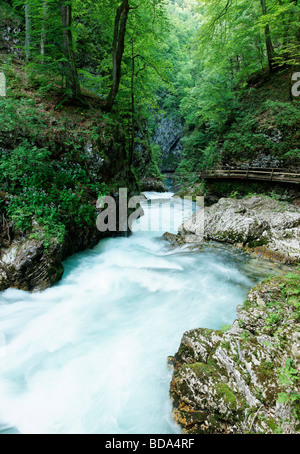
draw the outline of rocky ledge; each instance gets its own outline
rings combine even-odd
[[[165,234],[165,238],[175,245],[183,245],[189,243],[197,243],[205,241],[213,241],[231,244],[244,248],[248,251],[256,253],[262,256],[289,264],[300,262],[300,207],[263,196],[252,196],[242,199],[222,198],[215,205],[205,208],[203,230],[203,217],[195,215],[184,223],[180,228],[177,235]]]
[[[0,224],[0,292],[10,288],[14,288],[30,292],[43,291],[60,281],[64,273],[63,262],[69,257],[79,252],[95,247],[99,241],[107,237],[127,235],[130,232],[100,232],[96,225],[87,225],[80,227],[75,224],[69,226],[67,234],[62,242],[58,242],[57,237],[52,237],[45,243],[45,236],[43,233],[43,227],[34,220],[32,222],[32,228],[23,234],[14,227],[12,221],[7,222],[3,215],[3,220]],[[119,197],[115,194],[116,205],[119,206]],[[133,195],[137,193],[135,186],[131,194]],[[95,206],[95,216],[100,212]],[[0,212],[0,217],[4,214]]]
[[[16,235],[14,239],[4,246],[0,244],[0,276],[0,292],[9,288],[15,288],[27,291],[42,291],[50,287],[59,281],[63,277],[64,269],[62,262],[68,257],[76,253],[95,246],[101,238],[106,236],[98,231],[95,226],[82,229],[73,229],[62,243],[58,243],[56,238],[52,238],[49,245],[29,234],[23,237]]]
[[[50,249],[45,249],[43,242],[35,239],[26,238],[22,240],[13,241],[9,247],[1,250],[0,263],[0,292],[10,287],[18,288],[22,290],[31,291],[35,290],[39,291],[43,290],[57,282],[62,277],[64,270],[63,265],[59,259],[60,253],[60,249],[58,244],[53,244]]]
[[[276,433],[291,434],[300,432],[300,389],[300,273],[296,271],[284,277],[274,278],[263,282],[250,291],[246,302],[237,309],[237,319],[227,331],[223,330],[198,329],[186,332],[183,336],[179,350],[170,360],[174,367],[174,372],[170,390],[173,401],[174,418],[186,434],[238,434],[255,433],[272,434]]]
[[[140,184],[140,188],[142,192],[146,192],[150,191],[159,192],[163,193],[168,191],[166,184],[161,180],[156,178],[146,178],[142,180]]]

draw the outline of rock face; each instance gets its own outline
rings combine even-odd
[[[9,287],[14,287],[19,289],[28,291],[37,290],[43,290],[57,282],[62,277],[64,270],[61,260],[61,252],[58,244],[53,243],[49,249],[46,249],[41,241],[27,238],[23,240],[14,241],[7,249],[3,249],[0,258],[0,291],[4,290]]]
[[[16,288],[27,291],[42,291],[58,282],[63,277],[64,269],[62,262],[68,257],[87,248],[95,246],[101,238],[101,234],[97,231],[96,226],[93,228],[85,228],[82,232],[78,230],[71,232],[63,243],[58,243],[54,237],[47,248],[42,241],[28,236],[16,238],[6,247],[0,248],[0,291],[10,288]]]
[[[195,220],[195,215],[181,226],[176,239],[179,244],[190,242],[211,241],[233,244],[247,249],[268,258],[277,259],[286,263],[296,263],[300,261],[300,211],[299,207],[261,196],[253,196],[239,200],[228,198],[220,199],[216,204],[205,209],[204,234],[201,238],[199,234],[202,230]]]
[[[174,367],[174,372],[170,390],[174,408],[174,417],[185,433],[195,434],[210,433],[208,434],[282,433],[286,434],[299,433],[300,399],[299,387],[300,371],[300,290],[300,273],[263,282],[249,292],[247,300],[244,305],[238,307],[238,318],[227,332],[204,329],[198,329],[187,332],[183,336],[179,350],[171,361]]]
[[[161,192],[167,192],[168,190],[166,184],[162,181],[158,179],[152,178],[145,178],[140,184],[140,188],[142,192],[148,191]]]
[[[271,155],[266,155],[262,154],[262,155],[257,156],[255,160],[252,161],[249,165],[249,167],[266,168],[277,168],[281,167],[285,164],[275,157]],[[280,141],[282,137],[282,133],[277,129],[275,128],[270,130],[269,135],[270,136],[265,136],[268,138],[273,141],[277,143],[280,142]]]
[[[62,277],[64,272],[63,261],[72,255],[93,247],[102,239],[108,236],[113,236],[112,232],[103,232],[97,231],[96,222],[94,226],[87,226],[80,228],[74,225],[68,232],[68,235],[62,243],[58,243],[56,239],[52,238],[51,243],[47,248],[41,239],[31,238],[30,233],[24,237],[12,234],[13,240],[8,239],[9,234],[4,235],[0,233],[0,292],[9,288],[15,288],[27,291],[42,291],[58,282]],[[6,232],[9,232],[9,226],[6,226]],[[118,200],[116,202],[118,206]]]
[[[153,139],[153,142],[160,146],[162,151],[161,162],[162,160],[161,167],[162,169],[175,170],[179,163],[182,155],[183,147],[181,141],[183,134],[183,127],[180,118],[173,114],[166,116],[160,116],[157,125]]]

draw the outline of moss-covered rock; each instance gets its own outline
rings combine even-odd
[[[186,433],[242,433],[299,433],[300,401],[299,385],[300,371],[300,273],[296,271],[284,277],[270,279],[263,282],[250,291],[244,304],[237,309],[238,318],[226,332],[204,329],[198,329],[186,332],[183,336],[179,350],[172,359],[174,373],[170,388],[174,409],[174,418]]]

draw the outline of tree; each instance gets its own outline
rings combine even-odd
[[[31,11],[30,2],[29,0],[25,0],[25,50],[26,60],[29,61],[31,53],[30,47],[31,45]]]
[[[66,82],[66,93],[69,97],[74,98],[79,98],[81,94],[80,84],[79,82],[76,65],[74,60],[73,41],[72,32],[71,28],[72,24],[72,5],[71,1],[65,0],[61,0],[62,29],[63,33],[63,50],[65,59],[63,63],[63,74],[65,78]]]
[[[270,27],[268,22],[266,22],[265,27],[265,33],[266,47],[267,55],[269,70],[272,73],[274,70],[274,48],[272,44],[271,36]],[[262,9],[262,12],[263,16],[267,16],[268,12],[267,7],[266,0],[260,0]]]
[[[126,27],[128,18],[129,10],[129,0],[123,0],[121,4],[117,9],[115,20],[114,29],[113,47],[112,56],[113,63],[112,74],[112,84],[110,92],[103,106],[103,109],[109,112],[112,108],[119,90],[120,83],[121,79],[121,68],[125,45]]]
[[[43,64],[44,62],[45,51],[46,33],[46,21],[48,5],[46,0],[43,1],[42,16],[41,37],[41,42],[40,46],[41,50],[41,60]]]

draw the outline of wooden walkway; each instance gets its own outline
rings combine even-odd
[[[265,181],[272,182],[277,182],[299,184],[300,182],[300,173],[292,172],[286,169],[272,168],[249,168],[245,169],[229,168],[225,168],[221,169],[213,169],[206,171],[191,173],[194,175],[196,175],[204,179],[229,179]],[[162,173],[171,174],[175,173],[174,171],[166,172],[168,171]]]

